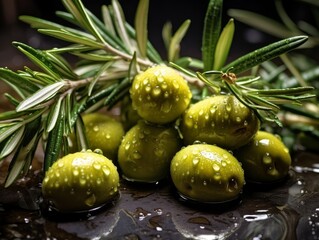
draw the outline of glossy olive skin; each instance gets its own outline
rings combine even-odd
[[[88,149],[98,149],[102,150],[104,156],[114,161],[117,159],[117,155],[118,149],[125,132],[123,124],[119,121],[112,117],[102,113],[95,112],[95,113],[84,114],[82,117],[84,123],[86,135],[88,143]],[[73,148],[73,152],[77,151],[77,149]]]
[[[139,120],[143,120],[142,119],[138,114],[137,111],[133,108],[132,103],[132,102],[129,96],[127,97],[125,97],[121,103],[121,121],[124,127],[125,131],[128,131],[129,129],[137,124]]]
[[[238,148],[248,143],[258,130],[259,128],[259,121],[254,112],[241,103],[234,95],[217,95],[202,100],[190,106],[185,112],[182,118],[180,129],[183,136],[184,143],[187,145],[192,144],[196,141],[202,142],[210,144],[214,144],[220,147],[231,150]]]
[[[150,183],[159,181],[165,178],[169,175],[169,169],[171,160],[175,154],[181,147],[181,141],[177,132],[173,127],[160,126],[147,124],[143,121],[139,121],[138,124],[131,128],[124,137],[119,149],[118,158],[118,162],[124,178],[131,181],[143,182]]]
[[[100,154],[95,153],[91,151],[86,151],[84,152],[79,152],[67,155],[56,161],[48,170],[42,183],[42,191],[44,199],[51,201],[54,207],[61,212],[71,212],[87,210],[100,206],[110,200],[117,195],[119,183],[119,175],[116,167],[111,160]]]
[[[133,108],[137,110],[138,114],[145,120],[153,123],[162,124],[168,123],[173,121],[179,117],[189,105],[192,95],[187,83],[181,75],[175,70],[169,67],[162,65],[157,65],[146,70],[146,71],[139,74],[134,78],[130,91]]]
[[[172,180],[177,190],[183,197],[200,202],[224,202],[233,200],[237,198],[241,192],[244,184],[244,173],[240,164],[232,154],[221,148],[213,145],[205,144],[194,144],[181,149],[174,157],[171,163],[170,171]]]
[[[273,134],[263,131],[258,131],[250,143],[235,151],[234,154],[241,163],[244,170],[247,182],[264,183],[270,183],[282,180],[288,175],[288,172],[291,165],[291,157],[288,149],[280,139],[280,138]]]

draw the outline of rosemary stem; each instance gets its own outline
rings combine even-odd
[[[125,60],[131,61],[133,56],[134,55],[127,54],[121,51],[120,51],[113,47],[109,44],[105,42],[104,41],[104,46],[106,51],[110,52],[120,57]],[[138,58],[136,59],[137,63],[138,63],[146,67],[148,67],[154,65],[151,61],[145,60]]]

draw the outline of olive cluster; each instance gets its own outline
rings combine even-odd
[[[244,105],[233,95],[218,95],[208,97],[196,103],[191,103],[192,93],[186,81],[176,70],[166,66],[159,65],[150,68],[135,77],[130,90],[130,101],[124,101],[121,110],[125,120],[121,122],[110,117],[96,113],[84,115],[83,119],[90,148],[102,150],[108,163],[84,161],[88,163],[91,167],[80,168],[84,179],[86,175],[93,176],[86,178],[86,182],[95,182],[92,172],[99,171],[99,184],[81,185],[81,178],[74,176],[74,169],[70,168],[69,173],[72,177],[72,183],[66,186],[59,182],[57,187],[53,180],[61,163],[57,162],[49,169],[43,182],[44,193],[63,206],[63,200],[57,201],[54,196],[59,195],[58,189],[63,187],[63,196],[67,196],[68,189],[78,189],[81,194],[83,186],[87,186],[92,194],[81,200],[78,209],[95,206],[102,201],[110,198],[110,192],[106,189],[112,189],[112,195],[118,190],[119,178],[119,171],[123,178],[129,181],[150,183],[157,182],[169,177],[180,195],[188,199],[203,202],[219,202],[230,201],[237,198],[242,191],[245,181],[266,183],[279,181],[287,176],[291,161],[289,151],[277,136],[260,130],[260,123],[253,111]],[[79,156],[73,155],[71,164],[62,163],[67,166],[72,165]],[[105,178],[105,168],[112,169]],[[114,177],[113,181],[108,181],[110,174]],[[101,193],[107,190],[105,197]]]

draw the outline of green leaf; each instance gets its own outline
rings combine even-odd
[[[16,132],[12,135],[11,136],[6,142],[4,146],[1,150],[0,155],[0,160],[6,157],[12,153],[17,147],[21,141],[24,133],[25,127],[24,125],[19,128],[21,129],[16,130]]]
[[[23,123],[20,122],[20,123],[13,124],[12,126],[8,127],[5,129],[1,129],[0,142],[1,143],[17,131],[23,126]]]
[[[37,117],[37,118],[27,124],[25,128],[25,133],[21,143],[14,156],[10,163],[8,171],[9,171],[5,181],[5,187],[9,187],[20,175],[23,170],[24,169],[29,167],[30,166],[25,166],[30,164],[34,156],[35,150],[37,146],[39,139],[39,133],[40,129],[39,126],[41,121],[41,117]]]
[[[129,36],[126,30],[125,24],[126,22],[124,14],[121,6],[118,1],[119,0],[112,0],[112,4],[114,13],[114,20],[115,26],[120,37],[124,43],[124,44],[129,51],[129,53],[131,53],[133,52],[133,48],[131,44]]]
[[[38,86],[29,81],[25,78],[14,72],[13,71],[6,68],[0,68],[0,76],[1,80],[5,81],[8,85],[12,87],[22,98],[26,98],[28,95],[32,94],[38,90],[39,88]]]
[[[46,131],[48,133],[53,130],[58,120],[58,118],[61,113],[61,108],[62,98],[58,98],[58,99],[51,108],[47,118],[47,122]]]
[[[67,61],[65,61],[61,56],[49,51],[46,51],[45,53],[54,66],[56,70],[59,74],[61,76],[64,78],[71,79],[76,79],[79,77],[73,72],[72,68]]]
[[[214,56],[215,50],[220,33],[221,29],[222,10],[223,0],[210,0],[208,6],[205,17],[204,22],[204,26],[202,40],[202,57],[204,65],[204,71],[212,70],[214,65]]]
[[[229,10],[228,11],[228,15],[243,23],[247,24],[252,27],[279,38],[287,38],[293,36],[293,32],[286,27],[285,25],[278,22],[271,18],[266,17],[260,14],[259,14],[245,10],[235,9],[231,9]]]
[[[132,82],[134,78],[139,72],[139,67],[137,63],[136,54],[136,52],[134,52],[132,59],[129,66],[128,73],[128,77],[130,80],[130,82]]]
[[[66,83],[63,81],[59,82],[57,82],[53,84],[49,85],[38,91],[30,97],[21,102],[16,109],[16,111],[24,111],[29,109],[35,106],[48,100],[54,96],[64,87]]]
[[[95,75],[93,80],[90,84],[88,90],[88,96],[91,96],[92,92],[94,87],[98,81],[101,75],[105,73],[107,69],[111,67],[113,63],[114,62],[105,62],[107,63],[103,64],[98,73],[95,74],[97,75]]]
[[[252,93],[264,96],[268,96],[283,95],[298,95],[307,94],[315,89],[314,88],[314,87],[309,86],[307,87],[297,87],[293,88],[277,89],[258,90],[254,90],[250,91]]]
[[[225,63],[227,59],[231,46],[234,34],[235,28],[234,21],[235,20],[231,19],[229,21],[222,31],[216,46],[214,58],[214,62],[213,69],[215,70],[219,70]]]
[[[147,32],[147,25],[149,6],[149,0],[140,0],[137,9],[135,17],[136,40],[137,42],[138,48],[142,58],[146,58],[147,48],[148,35]]]
[[[76,32],[70,32],[64,29],[59,30],[43,29],[39,29],[38,31],[43,34],[54,37],[61,40],[73,43],[81,44],[85,46],[91,47],[95,49],[103,49],[103,44],[96,41],[91,35],[83,34],[80,31]]]
[[[154,61],[154,62],[159,64],[163,62],[163,61],[159,53],[158,52],[151,43],[150,41],[147,41],[147,56],[150,60]],[[132,38],[136,38],[136,34],[135,30],[132,26],[127,23],[126,24],[126,29],[128,33],[131,37]]]
[[[115,29],[113,24],[111,15],[109,9],[106,5],[103,5],[101,9],[102,13],[102,16],[105,27],[109,33],[113,36],[117,35],[116,34]]]
[[[60,157],[60,152],[63,144],[64,124],[65,126],[64,121],[65,117],[62,115],[57,121],[54,127],[50,132],[48,136],[47,143],[45,150],[44,165],[44,171],[47,171],[52,164]]]
[[[14,110],[12,111],[10,111],[0,112],[0,122],[3,121],[7,120],[14,121],[18,120],[20,121],[23,119],[19,118],[26,114],[22,112],[17,112]]]
[[[85,150],[86,150],[90,147],[89,146],[86,135],[85,126],[82,118],[79,116],[76,121],[75,128],[75,134],[77,142],[77,147],[78,151]],[[93,148],[92,150],[94,150]]]
[[[165,46],[168,51],[170,43],[171,42],[172,34],[172,23],[170,22],[166,22],[163,27],[162,32],[162,36],[164,43]]]
[[[168,60],[171,62],[173,62],[178,59],[180,50],[180,43],[183,38],[185,35],[189,27],[191,21],[189,20],[187,20],[183,22],[183,23],[178,29],[172,37],[170,43],[168,51]]]
[[[19,16],[19,20],[23,21],[24,22],[29,24],[30,26],[31,27],[37,29],[41,28],[52,29],[59,29],[63,28],[63,26],[59,24],[39,18],[33,16],[21,15],[23,16]]]
[[[225,72],[230,69],[233,73],[238,74],[250,69],[257,65],[258,65],[266,61],[270,60],[299,46],[306,42],[308,38],[307,36],[295,36],[295,37],[284,39],[254,51],[247,54],[243,56],[238,58],[221,69]]]
[[[60,79],[61,77],[59,74],[59,72],[54,66],[50,60],[43,51],[37,50],[25,44],[17,42],[13,42],[14,47],[15,46],[23,53],[33,62],[38,66],[42,68],[45,71],[56,79]]]

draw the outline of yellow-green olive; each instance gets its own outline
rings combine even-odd
[[[291,157],[288,149],[280,139],[279,137],[271,133],[263,131],[258,131],[254,137],[251,142],[234,152],[234,153],[237,158],[242,164],[245,174],[246,180],[252,182],[268,183],[275,182],[284,178],[287,176],[289,169],[291,165]]]
[[[215,145],[232,150],[242,146],[249,142],[259,128],[259,120],[253,111],[244,105],[233,95],[217,95],[202,100],[194,104],[188,108],[182,118],[180,129],[183,136],[184,142],[187,145],[192,144],[197,141]]]
[[[91,151],[86,151],[84,152],[79,152],[67,155],[56,161],[48,170],[42,183],[42,191],[44,199],[50,200],[55,208],[62,212],[70,212],[88,210],[99,206],[107,202],[117,195],[119,183],[119,175],[116,167],[111,160],[100,154],[95,153]]]
[[[118,158],[118,162],[124,178],[131,181],[148,182],[156,182],[161,180],[168,176],[170,163],[172,158],[181,147],[181,141],[175,128],[171,127],[157,126],[148,124],[143,121],[139,121],[137,125],[131,128],[124,137],[119,149]]]
[[[82,116],[85,128],[86,138],[87,136],[88,145],[89,149],[98,149],[102,150],[104,156],[105,156],[111,160],[115,161],[117,157],[118,148],[125,133],[123,124],[119,121],[112,117],[102,113],[94,112],[96,113],[85,114]],[[71,147],[71,152],[75,152],[82,149],[76,149],[75,147]],[[71,139],[72,144],[75,144],[74,136],[72,136]]]
[[[153,123],[162,124],[172,122],[180,116],[189,105],[192,95],[188,85],[184,78],[175,70],[169,67],[162,65],[157,65],[146,70],[146,71],[139,74],[134,78],[130,91],[133,107],[143,119]]]
[[[237,198],[241,192],[244,184],[244,173],[240,164],[232,154],[221,148],[213,145],[205,144],[193,144],[181,149],[174,157],[171,163],[170,171],[172,180],[178,192],[183,196],[192,200],[203,202],[223,202],[232,200]]]

